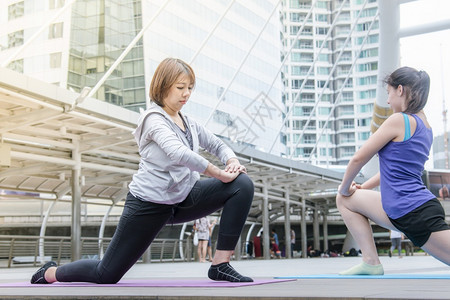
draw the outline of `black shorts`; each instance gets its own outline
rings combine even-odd
[[[445,221],[445,212],[440,202],[435,198],[429,201],[428,201],[412,211],[401,217],[396,219],[389,218],[391,222],[397,229],[405,234],[415,246],[421,247],[426,243],[432,232],[442,231],[450,229],[449,225]]]

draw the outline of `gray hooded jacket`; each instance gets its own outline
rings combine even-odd
[[[182,115],[192,134],[193,146],[192,151],[186,138],[180,131],[167,113],[157,104],[152,103],[149,109],[142,113],[139,119],[137,127],[133,133],[139,148],[141,158],[138,170],[129,186],[130,192],[136,197],[144,201],[167,204],[173,204],[181,202],[185,199],[200,176],[198,172],[204,172],[208,165],[208,161],[198,154],[199,146],[216,156],[225,164],[231,158],[236,157],[235,153],[222,141],[194,120]]]

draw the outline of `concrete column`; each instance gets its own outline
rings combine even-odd
[[[399,1],[387,0],[378,0],[379,20],[379,48],[378,71],[378,82],[376,94],[376,99],[372,118],[371,131],[373,134],[392,113],[387,100],[386,88],[383,83],[383,79],[397,68],[400,63],[400,44],[399,40],[400,18],[400,12]],[[377,173],[379,169],[378,158],[374,156],[361,170],[364,177],[368,179]]]
[[[263,234],[263,258],[266,259],[270,259],[270,243],[269,226],[268,197],[268,189],[266,181],[264,184],[263,191],[263,201],[262,212]]]
[[[306,199],[302,197],[301,221],[301,244],[302,258],[307,258],[307,238],[306,211]]]
[[[314,239],[313,244],[313,248],[316,249],[320,250],[320,235],[319,216],[318,209],[320,209],[316,206],[314,207],[313,218],[313,235]]]
[[[72,211],[71,234],[71,257],[72,261],[79,260],[81,257],[81,188],[80,184],[81,164],[81,155],[79,152],[79,145],[77,142],[72,152],[72,158],[76,163],[72,170],[71,174],[72,196]]]
[[[242,237],[239,237],[239,239],[234,252],[235,260],[241,260],[242,252]]]
[[[285,220],[284,224],[285,236],[285,257],[290,258],[291,258],[291,238],[290,231],[291,227],[290,218],[290,207],[289,194],[289,190],[286,189],[285,193],[285,197],[286,201],[285,204]]]
[[[323,215],[323,249],[324,251],[328,250],[328,222],[327,218],[328,210],[324,210]]]

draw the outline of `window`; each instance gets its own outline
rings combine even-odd
[[[318,48],[322,48],[322,44],[323,46],[323,48],[326,49],[330,46],[327,45],[329,45],[328,41],[322,40],[317,40],[316,43],[316,47]]]
[[[308,73],[309,69],[309,67],[292,66],[292,75],[306,75]],[[313,72],[309,73],[312,75],[313,75]]]
[[[325,88],[326,86],[326,81],[324,80],[318,80],[316,84],[317,84],[317,88]]]
[[[332,136],[327,134],[325,135],[321,135],[320,138],[320,142],[324,143],[328,143],[332,141],[331,137]]]
[[[340,134],[340,142],[343,143],[351,143],[355,142],[354,133],[343,133],[345,134]]]
[[[363,141],[367,140],[370,136],[370,132],[361,132],[359,133],[358,134],[359,140]]]
[[[311,5],[310,1],[293,0],[290,0],[290,7],[293,8],[310,8],[311,6]]]
[[[319,54],[318,59],[318,61],[327,62],[329,62],[329,55],[327,54]]]
[[[60,8],[64,6],[65,2],[65,0],[49,0],[49,8],[52,9]]]
[[[63,24],[62,22],[60,23],[55,23],[50,25],[49,27],[49,31],[48,38],[51,39],[62,38],[63,36]]]
[[[359,78],[358,83],[358,85],[362,86],[367,85],[372,85],[377,84],[377,76],[367,76],[369,77],[365,77]]]
[[[329,75],[330,73],[330,68],[326,67],[317,67],[317,74],[322,75]]]
[[[18,18],[24,15],[24,1],[19,1],[21,2],[18,2],[8,6],[8,20],[13,20]]]
[[[328,15],[322,14],[316,14],[315,19],[317,20],[315,21],[322,22],[328,22]]]
[[[377,9],[375,6],[374,8],[372,8],[366,9],[362,12],[361,17],[372,17],[376,15]],[[359,11],[355,11],[354,14],[355,17],[357,17],[359,13]]]
[[[330,114],[331,110],[331,108],[327,107],[319,107],[318,110],[319,115],[326,116],[328,116]]]
[[[372,71],[378,70],[378,66],[377,62],[370,62],[372,63],[360,64],[357,67],[357,69],[359,72]]]
[[[320,100],[322,102],[331,102],[331,95],[329,94],[322,94],[322,96]]]
[[[355,152],[355,148],[353,147],[343,147],[341,150],[341,156],[344,157],[348,157],[353,156],[354,152]]]
[[[292,22],[303,22],[305,20],[306,14],[296,13],[290,13],[290,18]],[[310,23],[312,20],[311,16],[308,20]]]
[[[357,26],[357,30],[360,31],[368,31],[370,27],[371,22],[365,22],[367,23],[358,24]],[[375,29],[379,28],[378,22],[376,22],[372,25],[372,29]]]
[[[61,52],[56,52],[58,53],[51,53],[50,56],[50,68],[60,68],[61,66]]]
[[[326,1],[317,1],[316,6],[317,8],[328,9],[328,2]]]
[[[353,129],[354,127],[354,121],[352,120],[343,120],[342,123],[342,129]]]
[[[358,119],[358,126],[361,127],[365,127],[370,126],[371,122],[371,119],[370,118],[366,118],[364,119]]]
[[[353,100],[353,93],[351,92],[343,92],[342,95],[341,101],[346,102],[354,101]]]
[[[361,114],[362,113],[372,112],[373,110],[373,104],[371,103],[369,104],[364,105],[360,105],[358,106],[358,110]]]
[[[368,44],[378,43],[379,41],[379,36],[377,35],[371,35],[366,39],[365,43]],[[358,37],[356,40],[356,45],[360,45],[364,42],[365,38],[366,37]]]
[[[354,111],[353,106],[348,106],[348,105],[346,106],[341,106],[339,109],[340,114],[341,116],[344,115],[353,115],[354,113]]]
[[[19,31],[18,31],[8,34],[8,47],[10,48],[20,46],[24,43],[24,32],[25,31],[21,30]]]
[[[374,89],[369,90],[360,92],[359,93],[359,99],[371,99],[376,98],[376,90]]]
[[[20,60],[15,60],[11,62],[8,66],[8,68],[14,71],[18,72],[23,73],[23,63],[24,63],[23,59],[18,59]]]
[[[319,35],[327,35],[328,31],[328,28],[325,28],[320,27],[316,28],[316,34]]]
[[[369,49],[361,51],[360,55],[359,56],[360,58],[373,57],[378,57],[378,48],[374,48],[376,49]]]
[[[303,140],[302,142],[306,144],[314,144],[316,141],[315,135],[313,134],[306,134],[303,136]]]

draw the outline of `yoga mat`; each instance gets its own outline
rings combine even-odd
[[[450,279],[450,274],[416,274],[411,273],[407,274],[396,274],[374,275],[347,275],[329,274],[309,275],[289,276],[285,276],[275,277],[273,278],[280,279]]]
[[[58,282],[51,284],[32,284],[28,282],[4,283],[0,283],[0,288],[7,287],[96,287],[94,286],[103,287],[178,287],[182,288],[199,287],[211,287],[215,288],[220,287],[237,287],[257,285],[276,283],[289,281],[293,281],[296,279],[256,279],[252,282],[233,283],[225,281],[214,281],[207,279],[170,279],[166,280],[160,279],[149,279],[147,280],[124,280],[120,281],[116,284],[101,284],[77,282],[67,283]]]

